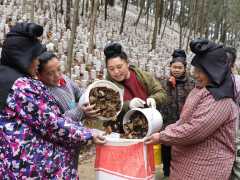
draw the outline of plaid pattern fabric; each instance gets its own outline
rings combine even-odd
[[[179,179],[186,180],[191,179],[200,180],[211,179],[209,180],[219,179],[224,180],[229,179],[235,157],[235,132],[236,110],[235,102],[230,98],[223,98],[218,101],[216,101],[210,91],[205,88],[201,88],[197,87],[191,91],[186,101],[184,111],[180,117],[180,120],[174,124],[167,126],[165,130],[160,133],[160,138],[164,145],[172,146],[172,158],[170,172],[170,179],[174,180]]]
[[[83,93],[84,89],[80,89],[77,85],[77,84],[70,80],[67,76],[63,75],[62,76],[64,80],[65,80],[66,84],[62,86],[55,86],[45,85],[47,89],[53,98],[56,104],[64,116],[70,118],[75,121],[79,123],[80,122],[86,117],[81,108],[80,104],[73,109],[69,104],[73,102],[71,101],[78,102],[79,102],[80,98]],[[74,168],[77,169],[78,167],[78,163],[79,155],[81,148],[81,146],[76,146],[74,150],[74,156],[73,160]]]

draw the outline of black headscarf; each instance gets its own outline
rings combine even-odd
[[[215,43],[210,41],[205,38],[198,38],[200,39],[195,39],[190,42],[190,47],[192,52],[196,54],[193,58],[191,64],[199,69],[209,76],[211,78],[212,82],[207,85],[206,88],[212,93],[215,100],[219,100],[224,97],[228,97],[233,99],[234,100],[235,100],[234,96],[233,83],[231,75],[231,71],[229,68],[229,61],[226,52],[223,50],[222,45],[215,44]]]
[[[184,50],[180,49],[176,49],[176,51],[175,49],[172,55],[173,58],[171,62],[170,61],[170,65],[175,62],[180,62],[184,64],[185,67],[187,65],[186,58],[186,54]]]
[[[13,85],[16,80],[20,77],[30,75],[26,72],[26,68],[33,62],[33,60],[45,50],[46,50],[46,46],[41,44],[40,43],[37,38],[42,35],[43,31],[43,27],[38,25],[34,23],[17,23],[10,31],[6,36],[6,38],[3,44],[1,57],[0,64],[0,110],[1,112],[4,108],[9,92]]]

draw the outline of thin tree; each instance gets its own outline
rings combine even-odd
[[[60,12],[62,16],[64,12],[63,7],[63,0],[61,0],[60,8]]]
[[[201,38],[203,34],[204,22],[204,12],[205,2],[206,1],[202,0],[202,4],[201,13],[201,21],[200,32],[200,36]]]
[[[208,8],[207,13],[205,18],[203,27],[205,27],[206,26],[209,14],[211,5],[211,0],[209,0],[208,4]]]
[[[224,26],[224,32],[223,36],[224,34],[223,42],[223,46],[226,47],[227,40],[227,36],[226,38],[228,27],[227,27],[228,13],[228,0],[226,0],[225,3],[225,11]]]
[[[166,8],[166,10],[168,15],[165,21],[165,23],[162,34],[161,39],[163,38],[166,26],[167,23],[169,18],[169,10],[168,12]]]
[[[76,31],[76,29],[78,21],[79,4],[79,0],[75,0],[74,5],[74,11],[72,27],[71,32],[69,43],[67,57],[67,63],[66,74],[70,79],[71,77],[71,69],[72,59],[73,47]]]
[[[122,0],[122,10],[121,17],[123,17],[124,9],[126,1],[127,0]]]
[[[94,49],[93,48],[93,42],[94,28],[96,20],[97,14],[97,10],[99,5],[99,1],[97,0],[92,0],[91,13],[91,23],[90,30],[89,41],[88,50],[88,54],[87,58],[85,62],[86,66],[88,64],[88,60],[89,54],[93,54]]]
[[[57,4],[57,0],[55,0],[55,18],[56,28],[56,32],[58,32],[58,28],[57,21],[58,17],[57,19],[58,11]]]
[[[156,0],[156,5],[155,20],[155,24],[153,36],[152,47],[152,49],[156,49],[157,35],[158,20],[159,14],[159,0]]]
[[[141,8],[136,22],[135,21],[134,25],[137,26],[139,21],[142,14],[143,8],[144,10],[145,0],[142,0]]]
[[[70,29],[70,14],[71,4],[69,3],[72,3],[68,0],[67,1],[66,14],[66,28],[69,29]]]
[[[107,10],[108,0],[105,0],[105,22],[107,19]]]
[[[86,0],[86,11],[88,11],[89,7],[89,0]]]
[[[84,6],[85,0],[83,0],[82,6],[82,10],[81,14],[82,18],[84,14]]]
[[[23,0],[22,10],[22,14],[23,16],[26,12],[26,0]]]
[[[124,25],[126,12],[128,3],[128,0],[125,0],[125,5],[123,15],[122,21],[120,29],[120,36],[122,34]]]
[[[161,14],[159,20],[159,24],[158,35],[160,35],[161,28],[163,20],[164,12],[164,0],[161,0],[160,11]]]
[[[194,16],[191,22],[190,27],[189,34],[188,35],[186,48],[186,52],[188,52],[188,44],[190,40],[190,36],[192,33],[192,29],[194,21],[195,21],[196,13],[194,13]],[[197,2],[198,0],[195,1],[194,11],[196,11],[197,6]]]
[[[149,14],[150,6],[151,0],[148,0],[147,9],[145,13],[146,16],[147,14],[146,27],[146,31],[148,28]]]
[[[182,46],[182,37],[183,23],[183,19],[184,11],[183,13],[184,9],[184,0],[181,0],[181,4],[180,17],[180,36],[179,47],[181,50]]]
[[[170,25],[172,25],[172,21],[173,11],[173,0],[170,0]]]
[[[30,22],[33,23],[34,21],[34,6],[35,0],[31,0],[31,4],[30,13]]]

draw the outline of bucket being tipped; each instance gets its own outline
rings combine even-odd
[[[145,109],[138,108],[134,108],[130,110],[125,114],[125,115],[123,119],[123,125],[126,123],[130,120],[131,115],[132,115],[137,112],[141,112],[146,118],[148,122],[148,131],[145,137],[147,137],[154,133],[158,132],[161,128],[163,123],[162,117],[159,111],[153,108],[143,108]],[[123,126],[124,130],[125,132],[125,130],[124,126]]]
[[[123,104],[123,96],[121,91],[114,83],[104,80],[99,80],[101,81],[97,81],[92,84],[91,84],[86,88],[79,101],[79,104],[81,104],[85,102],[89,102],[88,106],[90,106],[89,94],[90,94],[91,89],[98,87],[103,87],[110,88],[117,92],[119,92],[121,104],[121,108],[114,117],[116,117],[120,112],[122,108]],[[109,118],[101,116],[96,116],[101,120],[110,120],[113,118],[111,117]]]

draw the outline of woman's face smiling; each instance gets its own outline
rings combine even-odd
[[[195,68],[195,76],[197,80],[200,87],[204,87],[210,83],[212,81],[210,77],[202,71],[196,67]]]
[[[38,77],[45,83],[52,86],[60,86],[60,80],[62,75],[62,71],[61,66],[57,58],[53,57],[55,58],[53,58],[46,63],[48,64],[43,64],[42,72],[37,74]]]
[[[107,68],[110,75],[113,79],[119,82],[129,78],[130,77],[130,73],[128,69],[129,65],[129,61],[128,59],[126,63],[126,61],[122,59],[119,56],[108,60],[107,61]]]
[[[185,72],[186,68],[183,63],[179,62],[175,62],[171,64],[170,69],[172,75],[176,78],[180,76]]]

